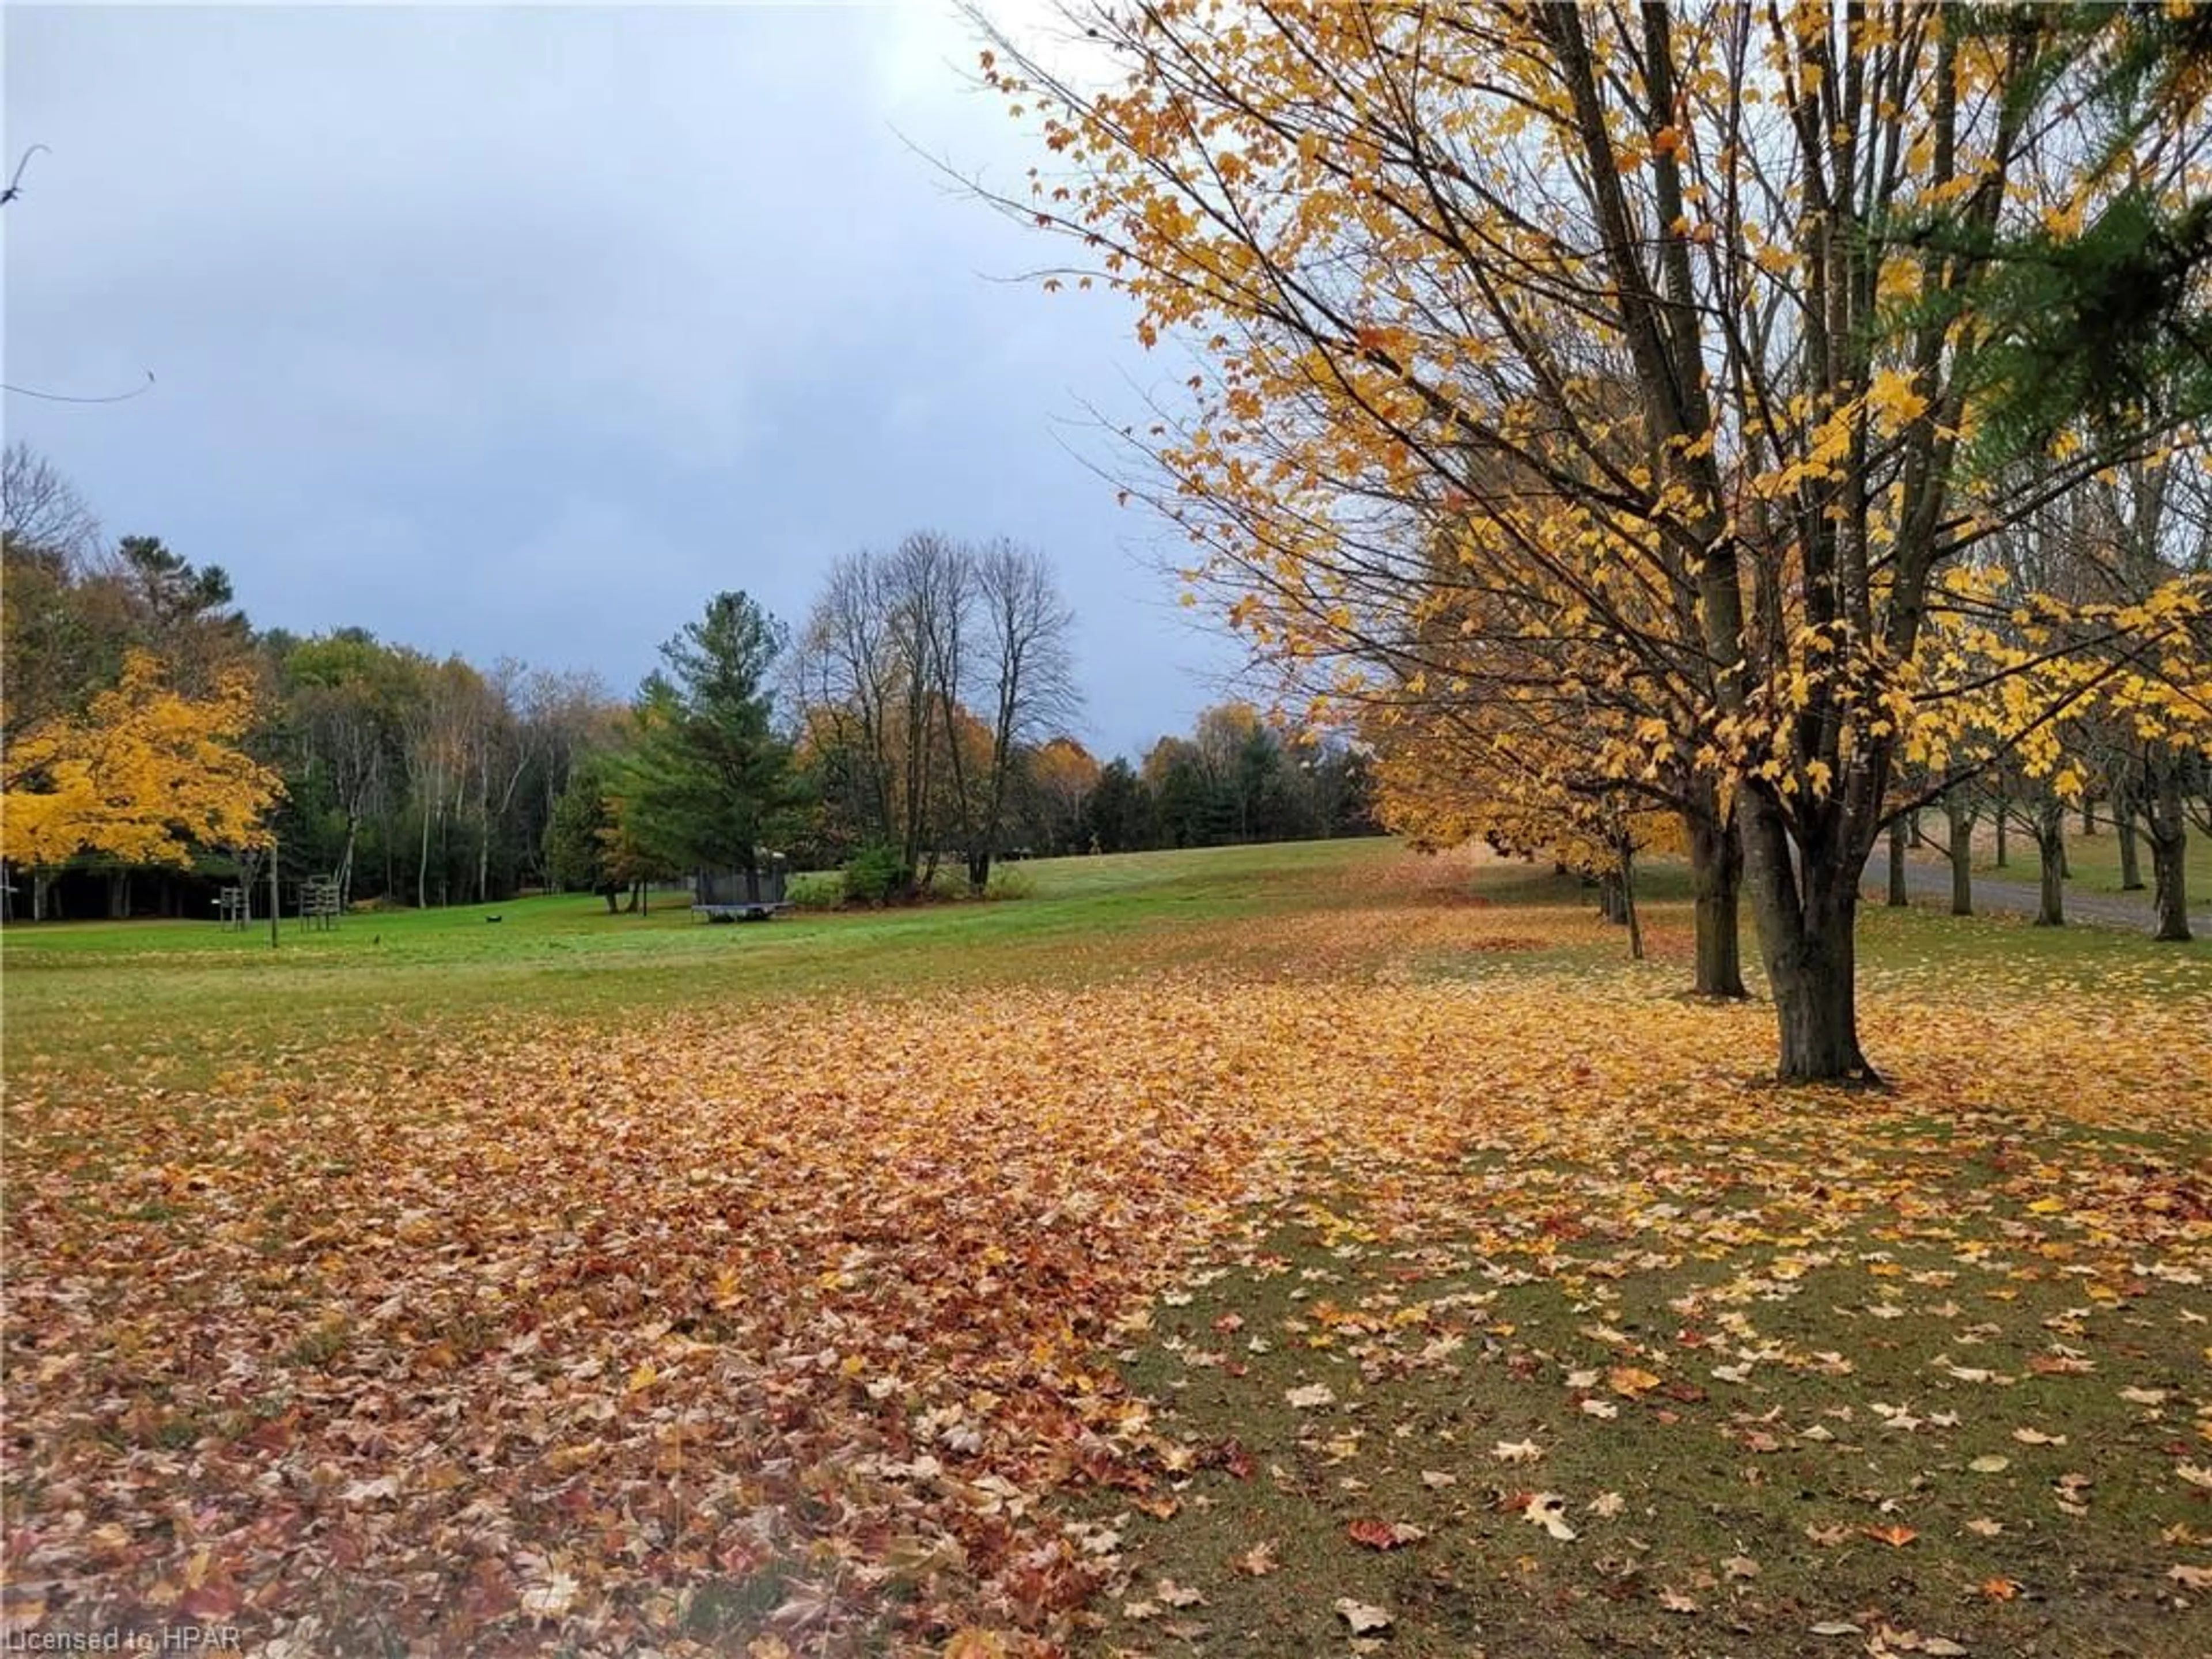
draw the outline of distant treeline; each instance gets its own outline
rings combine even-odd
[[[665,674],[623,698],[592,672],[436,658],[351,626],[307,636],[252,626],[220,564],[198,564],[149,536],[107,537],[76,489],[43,459],[18,443],[5,451],[0,726],[10,751],[36,734],[81,733],[135,653],[154,659],[167,690],[188,701],[249,679],[254,714],[238,746],[282,779],[283,794],[266,817],[285,890],[308,876],[336,878],[346,900],[437,905],[498,901],[532,888],[594,884],[559,866],[563,798],[636,787],[623,764],[667,709]],[[973,547],[919,535],[889,553],[840,560],[795,637],[773,624],[773,670],[762,688],[793,773],[775,823],[775,847],[795,868],[833,868],[886,845],[912,866],[951,854],[987,872],[989,859],[1364,833],[1375,828],[1366,759],[1339,740],[1310,737],[1242,703],[1206,710],[1190,735],[1164,737],[1138,761],[1097,759],[1066,730],[1079,708],[1066,647],[1070,617],[1039,555],[1001,542]],[[14,915],[212,915],[215,891],[245,878],[266,890],[261,849],[191,844],[187,867],[153,865],[94,848],[46,864],[27,862],[11,841],[7,873]],[[52,789],[52,779],[9,775],[10,792]]]

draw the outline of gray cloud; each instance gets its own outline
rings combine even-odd
[[[1230,653],[1188,629],[1143,554],[1159,537],[1063,447],[1107,460],[1105,441],[1080,429],[1085,400],[1127,411],[1167,371],[1134,347],[1124,303],[1006,283],[1049,251],[945,185],[907,142],[1006,182],[1030,160],[1005,111],[961,82],[971,49],[957,21],[933,9],[148,10],[8,7],[5,148],[49,144],[5,219],[7,379],[58,390],[124,388],[151,367],[158,389],[126,404],[83,410],[8,398],[7,424],[76,477],[114,529],[160,533],[191,558],[228,566],[256,619],[304,631],[354,622],[425,649],[597,668],[624,687],[714,588],[739,585],[795,618],[830,557],[922,526],[1030,540],[1054,553],[1080,617],[1092,739],[1121,750],[1187,723]]]

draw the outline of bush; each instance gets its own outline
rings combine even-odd
[[[902,887],[904,872],[898,852],[891,848],[878,846],[864,848],[842,868],[843,900],[849,904],[880,905],[886,902]]]
[[[984,896],[988,900],[1020,900],[1034,896],[1036,890],[1034,876],[1024,871],[994,865]]]
[[[787,898],[795,910],[811,911],[835,909],[844,899],[844,878],[840,871],[797,874],[790,879],[786,890]]]

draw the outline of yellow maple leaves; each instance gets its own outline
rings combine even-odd
[[[34,866],[56,864],[88,850],[128,863],[188,866],[191,845],[243,848],[266,844],[268,831],[260,820],[282,792],[280,777],[235,746],[251,726],[254,711],[252,683],[240,672],[224,675],[212,696],[196,699],[167,688],[158,659],[135,649],[126,655],[118,685],[95,696],[83,716],[63,716],[26,735],[8,755],[0,842],[10,860]]]

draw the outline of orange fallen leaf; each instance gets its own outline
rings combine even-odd
[[[1373,1549],[1389,1551],[1415,1542],[1426,1536],[1425,1529],[1411,1524],[1370,1518],[1352,1522],[1346,1528],[1347,1535],[1354,1541]]]

